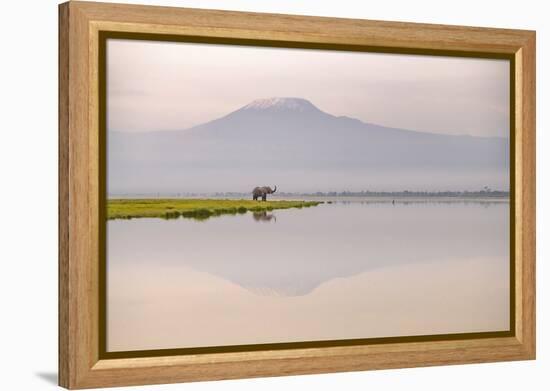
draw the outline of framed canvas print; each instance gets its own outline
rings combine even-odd
[[[94,3],[70,2],[60,5],[60,121],[60,303],[59,383],[68,389],[528,359],[535,359],[535,32],[527,31]]]

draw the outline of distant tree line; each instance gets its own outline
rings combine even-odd
[[[305,193],[287,193],[281,192],[280,195],[285,196],[295,195],[304,196],[329,197],[458,197],[462,198],[473,197],[509,197],[509,191],[503,191],[487,189],[476,191],[412,191],[408,190],[400,191],[370,191],[366,190],[362,191],[323,192]]]
[[[414,191],[407,190],[399,191],[372,191],[368,190],[356,191],[303,192],[279,192],[274,196],[283,197],[446,197],[469,198],[491,197],[498,198],[509,197],[509,191],[493,190],[485,186],[483,189],[476,191]],[[162,194],[158,193],[136,194],[132,194],[134,196],[147,196],[155,198],[163,197],[168,198],[173,197],[178,198],[182,197],[205,198],[211,197],[220,198],[246,198],[250,196],[250,193],[234,192],[194,193],[189,193],[166,193]],[[127,197],[131,194],[109,194],[110,198],[118,196]]]

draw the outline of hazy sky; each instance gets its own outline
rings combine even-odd
[[[184,129],[221,117],[259,98],[280,97],[301,97],[309,100],[322,110],[334,115],[343,115],[382,125],[441,133],[507,137],[509,130],[509,61],[499,60],[307,50],[121,40],[109,40],[107,49],[108,109],[108,129],[122,131],[147,131]]]

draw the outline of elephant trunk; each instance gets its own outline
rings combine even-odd
[[[275,193],[277,189],[277,187],[275,184],[273,191],[272,189],[272,193]]]

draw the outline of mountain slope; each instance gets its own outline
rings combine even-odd
[[[392,190],[413,189],[477,189],[485,185],[495,188],[507,188],[508,153],[509,144],[507,139],[444,135],[384,127],[350,118],[333,116],[320,110],[307,100],[296,98],[272,98],[255,101],[221,118],[186,130],[139,133],[108,132],[109,192],[184,192],[245,191],[259,184],[278,183],[284,191],[378,189]]]

